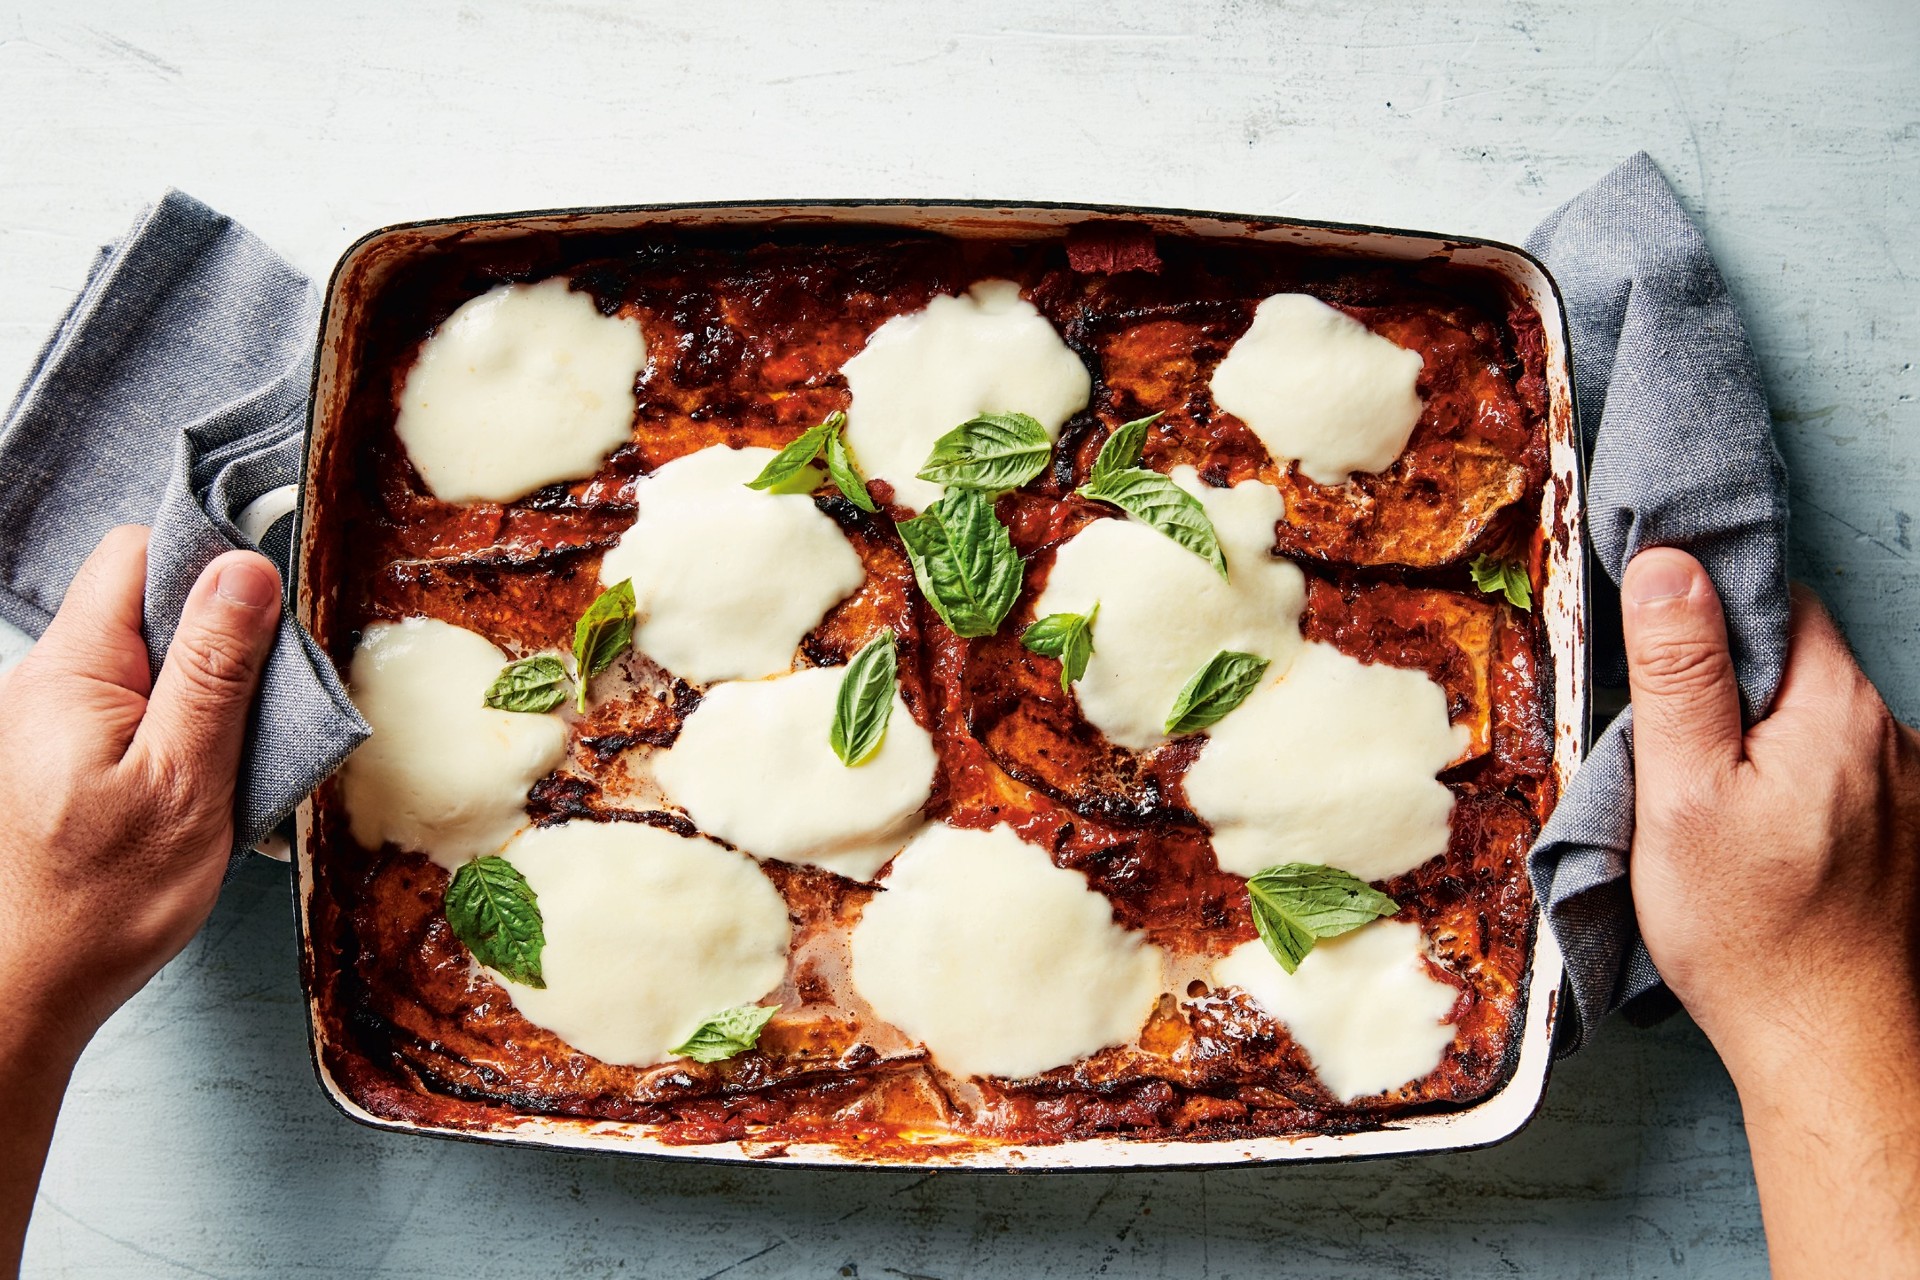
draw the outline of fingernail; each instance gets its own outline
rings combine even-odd
[[[215,584],[218,595],[227,600],[247,608],[260,609],[277,604],[279,600],[279,586],[277,578],[254,560],[240,560],[221,568]]]
[[[1629,590],[1634,602],[1644,604],[1687,596],[1693,584],[1693,576],[1688,565],[1681,561],[1664,557],[1654,558],[1637,569],[1630,577]]]

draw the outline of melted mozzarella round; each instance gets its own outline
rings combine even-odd
[[[1322,1083],[1343,1102],[1391,1090],[1424,1077],[1437,1067],[1456,1033],[1449,1020],[1458,998],[1457,988],[1433,976],[1425,960],[1425,943],[1418,925],[1382,920],[1336,938],[1319,941],[1290,976],[1257,940],[1244,944],[1214,963],[1215,985],[1238,987],[1288,1030],[1312,1060]]]
[[[1225,582],[1206,561],[1148,526],[1126,518],[1093,522],[1060,547],[1035,608],[1036,618],[1059,612],[1086,614],[1097,601],[1101,609],[1093,627],[1094,651],[1076,691],[1083,715],[1113,741],[1130,749],[1147,750],[1165,739],[1164,724],[1182,687],[1220,650],[1254,653],[1271,660],[1270,675],[1285,671],[1301,643],[1298,621],[1305,595],[1305,577],[1292,563],[1269,555],[1284,502],[1271,486],[1249,480],[1228,491],[1204,485],[1193,468],[1181,465],[1170,474],[1179,485],[1198,496],[1214,524],[1229,567]]]
[[[1208,739],[1185,776],[1184,788],[1193,811],[1213,827],[1213,846],[1221,868],[1245,876],[1288,861],[1332,865],[1369,881],[1383,880],[1418,866],[1447,848],[1453,796],[1435,777],[1462,753],[1469,739],[1467,728],[1449,724],[1445,694],[1424,672],[1358,661],[1323,643],[1305,643],[1282,678],[1265,680],[1234,712],[1208,731]]]
[[[526,823],[524,808],[529,787],[561,762],[566,747],[567,726],[558,716],[495,711],[482,705],[485,693],[509,659],[478,634],[435,620],[413,617],[400,623],[375,623],[367,627],[350,666],[351,697],[374,732],[346,761],[341,772],[342,793],[355,841],[373,850],[386,842],[425,853],[447,869],[498,849]]]
[[[504,284],[460,306],[424,343],[402,390],[395,430],[417,472],[433,495],[449,502],[511,502],[547,484],[592,475],[612,451],[629,439],[636,407],[635,381],[648,362],[644,336],[636,321],[603,315],[588,294],[571,290],[565,278],[532,284]]]
[[[1044,852],[1004,828],[980,831],[932,826],[901,853],[853,930],[850,943],[853,984],[879,1016],[926,1045],[937,1064],[955,1075],[1028,1077],[1136,1038],[1163,989],[1161,952],[1113,921],[1110,905],[1079,873],[1056,867]]]
[[[1415,387],[1424,362],[1420,355],[1374,333],[1350,316],[1306,294],[1276,294],[1259,303],[1251,327],[1230,350],[1213,375],[1211,389],[1216,405],[1246,422],[1282,468],[1297,459],[1302,474],[1322,485],[1343,485],[1353,472],[1377,473],[1389,467],[1405,447],[1424,407]]]
[[[858,588],[866,576],[860,559],[837,526],[806,495],[762,492],[745,487],[776,454],[771,449],[711,447],[663,464],[638,486],[636,522],[602,560],[601,581],[610,586],[630,577],[636,596],[635,646],[671,672],[695,683],[764,677],[790,670],[798,644],[831,607]]]
[[[939,437],[973,417],[990,412],[1020,412],[1035,418],[1053,438],[1067,418],[1087,404],[1092,383],[1084,366],[1012,281],[979,281],[964,296],[936,296],[923,311],[891,318],[843,368],[852,396],[844,438],[866,475],[892,484],[898,503],[918,509],[940,497],[941,487],[916,477]]]
[[[734,1007],[760,1002],[784,980],[790,932],[788,906],[752,860],[700,838],[685,838],[638,823],[577,822],[527,831],[502,853],[526,879],[538,901],[546,942],[540,959],[545,988],[523,986],[496,975],[523,1016],[584,1052],[609,1063],[641,1067],[663,1061],[709,1017]]]
[[[812,668],[772,680],[720,684],[710,688],[682,727],[672,746],[654,757],[652,771],[663,792],[704,831],[757,856],[822,867],[854,879],[869,879],[909,838],[932,788],[936,758],[930,734],[915,721],[897,692],[880,750],[857,767],[843,765],[829,743],[843,667]]]

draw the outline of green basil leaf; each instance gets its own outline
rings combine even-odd
[[[825,448],[828,438],[839,430],[845,421],[844,413],[836,411],[819,424],[810,428],[778,452],[766,465],[755,479],[747,483],[747,487],[762,491],[772,489],[794,478],[813,462]]]
[[[1293,863],[1264,869],[1248,879],[1247,888],[1255,928],[1272,956],[1291,974],[1319,939],[1339,936],[1399,910],[1398,903],[1347,872],[1322,865]]]
[[[1500,560],[1483,553],[1475,556],[1469,565],[1469,572],[1476,587],[1483,592],[1494,595],[1503,595],[1515,608],[1531,611],[1531,584],[1527,568],[1523,561]]]
[[[684,1043],[670,1051],[674,1055],[689,1058],[703,1064],[726,1060],[755,1048],[762,1031],[779,1010],[779,1005],[745,1005],[723,1011],[707,1019]]]
[[[578,692],[577,708],[583,713],[587,710],[587,688],[589,679],[611,665],[631,643],[635,625],[635,595],[631,579],[626,579],[602,592],[577,621],[574,634],[573,652]]]
[[[1063,659],[1072,635],[1086,627],[1089,620],[1087,615],[1062,612],[1049,615],[1030,624],[1022,634],[1021,643],[1027,649],[1043,656]]]
[[[1089,486],[1115,473],[1139,467],[1147,430],[1164,415],[1163,411],[1124,424],[1112,432],[1097,456],[1089,476]]]
[[[940,437],[917,476],[950,488],[970,488],[994,491],[1018,488],[1045,470],[1052,455],[1052,441],[1044,427],[1035,419],[1021,412],[979,415]]]
[[[486,707],[510,712],[547,713],[566,699],[568,676],[564,662],[550,655],[538,655],[507,664],[486,691],[482,702]]]
[[[1021,638],[1023,646],[1036,653],[1058,659],[1062,665],[1060,681],[1063,692],[1070,690],[1071,684],[1083,676],[1094,649],[1092,629],[1100,608],[1097,601],[1089,614],[1057,613],[1038,620],[1026,629]]]
[[[835,714],[830,733],[830,743],[844,766],[855,767],[873,757],[883,742],[893,706],[896,683],[896,658],[893,631],[885,628],[847,663],[837,697]]]
[[[824,468],[816,462],[810,462],[797,470],[790,476],[771,485],[763,491],[776,495],[811,496],[828,477]]]
[[[501,856],[487,856],[468,862],[455,870],[444,896],[444,913],[452,931],[478,961],[511,981],[535,988],[544,988],[540,958],[546,942],[538,899],[520,872]]]
[[[1215,724],[1238,706],[1256,687],[1270,664],[1268,659],[1242,652],[1220,651],[1198,670],[1180,691],[1165,723],[1166,732],[1171,735],[1184,734]]]
[[[877,507],[867,490],[865,480],[847,450],[837,425],[826,437],[826,458],[829,475],[844,496],[857,507],[868,512],[876,511]],[[842,424],[845,416],[836,414]]]
[[[1227,569],[1216,531],[1199,500],[1161,472],[1139,469],[1125,469],[1098,475],[1077,491],[1081,496],[1119,506],[1123,511],[1162,533],[1210,563],[1223,580],[1227,578]]]
[[[992,496],[976,489],[958,489],[948,492],[921,515],[897,525],[923,594],[951,629],[962,638],[994,634],[1020,592],[1025,565],[1013,548],[1007,529],[996,518]]]

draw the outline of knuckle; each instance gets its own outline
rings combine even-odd
[[[1854,692],[1854,714],[1864,739],[1872,743],[1882,755],[1895,751],[1903,735],[1902,727],[1876,689],[1862,674],[1856,680]]]
[[[1730,658],[1725,648],[1709,639],[1699,638],[1673,638],[1645,648],[1639,656],[1638,663],[1643,679],[1660,692],[1684,694],[1708,690],[1722,683],[1730,675]]]
[[[1894,728],[1897,739],[1895,746],[1896,757],[1902,772],[1910,779],[1920,779],[1920,731],[1903,722],[1896,722]]]
[[[1842,753],[1860,767],[1897,758],[1904,730],[1870,680],[1856,669],[1850,669],[1821,708],[1820,726]]]
[[[1875,777],[1889,782],[1913,775],[1915,749],[1920,740],[1913,731],[1898,720],[1877,693],[1868,685],[1870,697],[1860,711],[1860,719],[1864,726],[1862,737],[1872,752],[1872,769]]]
[[[1678,776],[1666,780],[1664,785],[1649,789],[1649,796],[1661,827],[1675,837],[1686,838],[1710,834],[1722,825],[1726,807],[1725,788],[1717,778],[1701,770],[1688,770]]]
[[[209,791],[200,766],[200,757],[172,752],[157,753],[148,759],[144,781],[149,811],[158,829],[175,829],[182,821],[196,813]]]
[[[222,702],[244,697],[250,690],[253,677],[254,659],[249,647],[233,636],[215,632],[201,633],[181,644],[180,673],[191,694],[204,701]]]

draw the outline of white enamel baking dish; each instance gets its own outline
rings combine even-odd
[[[1496,271],[1536,310],[1543,321],[1547,351],[1551,472],[1539,518],[1547,536],[1542,608],[1554,662],[1554,772],[1563,792],[1587,745],[1589,716],[1582,466],[1574,409],[1567,328],[1557,287],[1540,262],[1516,247],[1482,240],[1363,226],[1160,209],[990,202],[912,202],[891,200],[657,205],[531,212],[400,224],[365,235],[345,252],[330,281],[319,336],[306,457],[310,477],[339,424],[360,358],[361,307],[399,263],[438,244],[488,242],[542,233],[740,226],[778,222],[784,227],[863,223],[980,239],[1054,236],[1082,221],[1119,219],[1145,224],[1161,235],[1277,242],[1395,261],[1438,259]],[[1520,1034],[1507,1082],[1478,1104],[1408,1117],[1361,1132],[1219,1141],[1095,1138],[1058,1144],[978,1147],[912,1161],[914,1167],[1014,1171],[1180,1168],[1392,1156],[1477,1148],[1518,1133],[1539,1107],[1549,1069],[1563,973],[1562,956],[1537,914]],[[312,984],[312,801],[296,814],[295,887],[315,1067],[322,1089],[347,1116],[377,1128],[489,1142],[706,1161],[765,1161],[773,1152],[751,1140],[692,1146],[665,1143],[639,1124],[522,1116],[481,1131],[445,1128],[373,1115],[347,1094],[325,1065],[325,1029]],[[295,540],[295,597],[298,618],[326,643],[332,600],[318,597],[301,567],[312,562],[316,507],[326,496],[309,483],[302,494]],[[832,1146],[782,1142],[775,1164],[823,1167],[871,1167],[900,1161],[865,1159]]]

